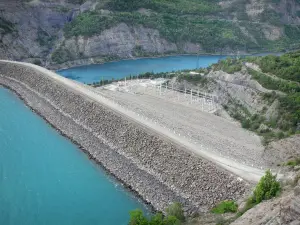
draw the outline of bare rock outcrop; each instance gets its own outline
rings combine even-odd
[[[241,217],[231,224],[234,225],[243,225],[247,224],[258,225],[296,225],[300,224],[300,181],[297,186],[292,189],[284,191],[280,197],[269,200],[261,203],[248,211]]]

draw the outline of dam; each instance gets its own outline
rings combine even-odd
[[[64,135],[68,137],[93,159],[100,164],[120,181],[137,194],[146,202],[150,203],[156,210],[164,210],[170,202],[181,202],[186,212],[206,211],[220,201],[227,199],[239,199],[249,187],[248,181],[256,181],[264,173],[259,170],[252,169],[245,166],[240,168],[230,165],[226,162],[216,160],[217,163],[212,163],[208,156],[201,152],[202,158],[191,151],[194,147],[174,141],[170,135],[163,131],[157,133],[155,128],[146,123],[142,124],[140,119],[134,120],[130,113],[120,109],[111,102],[95,93],[88,87],[75,81],[68,80],[42,68],[31,64],[2,61],[0,65],[0,84],[16,92],[26,103],[30,107]],[[246,179],[242,179],[235,174],[240,175]]]

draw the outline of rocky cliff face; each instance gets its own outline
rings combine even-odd
[[[150,55],[160,55],[177,52],[179,48],[175,43],[172,43],[161,37],[158,31],[154,29],[146,28],[142,26],[129,26],[124,23],[121,23],[116,26],[104,31],[99,35],[95,35],[90,37],[78,36],[80,37],[73,37],[69,39],[63,39],[60,46],[58,47],[59,51],[68,52],[67,59],[67,63],[62,64],[63,67],[67,67],[71,65],[78,65],[82,64],[82,60],[77,59],[85,59],[87,64],[90,63],[101,63],[109,59],[119,59],[139,57]],[[183,47],[186,53],[196,53],[200,49],[197,45],[190,43],[184,43]],[[56,63],[52,59],[49,63],[50,68],[52,63]]]
[[[104,2],[96,0],[12,0],[0,0],[0,58],[33,62],[53,69],[75,65],[97,63],[126,58],[150,56],[156,56],[173,53],[196,53],[200,52],[233,53],[238,50],[247,51],[247,47],[238,40],[242,38],[246,38],[245,42],[252,48],[257,49],[263,46],[267,48],[276,46],[281,40],[288,40],[288,43],[295,44],[298,31],[300,6],[298,1],[294,0],[287,1],[283,0],[272,2],[266,0],[262,1],[226,0],[215,3],[215,7],[219,7],[218,11],[213,11],[209,14],[196,14],[185,11],[188,15],[179,15],[181,5],[177,6],[175,14],[181,16],[183,21],[187,19],[205,26],[198,28],[189,27],[186,31],[182,30],[185,26],[174,30],[174,22],[169,17],[171,11],[154,12],[153,9],[141,8],[135,11],[131,11],[120,19],[120,14],[106,6]],[[80,15],[85,15],[90,12],[94,12],[100,17],[113,19],[105,25],[103,30],[87,35],[66,35],[65,26]],[[200,38],[196,31],[210,29],[206,35],[213,35],[211,39]],[[221,48],[213,47],[224,41]],[[146,16],[145,18],[136,19],[139,15]],[[159,28],[160,20],[165,23]],[[154,21],[147,22],[147,16]],[[87,25],[87,29],[94,25]],[[155,21],[156,15],[159,19]],[[132,18],[137,20],[132,22]]]
[[[62,1],[60,3],[44,2],[35,1],[30,3],[25,1],[9,1],[1,0],[0,5],[0,58],[5,59],[23,60],[30,61],[36,58],[41,59],[43,62],[51,52],[54,44],[61,34],[61,30],[67,21],[69,16],[71,16],[69,9],[75,8],[75,5],[66,3]],[[62,4],[64,5],[64,9],[62,8]]]

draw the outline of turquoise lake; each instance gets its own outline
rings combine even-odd
[[[147,72],[152,72],[156,73],[163,72],[168,72],[187,69],[205,68],[218,61],[227,57],[231,57],[233,56],[219,55],[181,55],[177,56],[173,56],[154,58],[147,58],[127,60],[123,60],[115,62],[111,62],[102,64],[91,65],[76,67],[71,68],[57,71],[57,73],[61,75],[70,79],[76,80],[80,82],[89,84],[94,82],[98,82],[103,79],[107,80],[123,78],[130,75],[136,75]],[[267,52],[265,53],[253,54],[253,56],[280,55],[283,53],[277,53]]]
[[[117,79],[122,78],[129,75],[136,75],[147,72],[168,72],[186,69],[193,69],[202,67],[206,67],[212,64],[217,62],[221,59],[225,58],[226,56],[217,55],[215,56],[202,55],[198,56],[194,55],[184,55],[180,56],[173,56],[157,58],[147,58],[132,60],[122,60],[122,61],[100,64],[75,67],[69,69],[57,71],[57,73],[65,77],[85,83],[91,83],[100,81],[102,77],[106,80]]]
[[[131,193],[126,190],[100,168],[92,162],[72,143],[61,135],[37,115],[32,112],[12,92],[0,87],[0,225],[97,225],[126,225],[129,219],[129,211],[141,207],[145,212],[149,212],[143,203],[139,202]]]

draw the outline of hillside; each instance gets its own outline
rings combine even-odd
[[[223,0],[178,0],[174,1],[166,0],[130,0],[126,1],[118,0],[59,0],[25,0],[27,1],[0,2],[0,57],[33,62],[54,68],[93,63],[98,63],[125,58],[185,53],[204,53],[229,54],[251,52],[280,51],[297,48],[299,44],[300,30],[300,2],[296,0],[287,1],[283,0]]]
[[[285,54],[281,56],[249,57],[237,59],[235,58],[229,58],[211,66],[210,68],[197,70],[198,74],[190,73],[190,71],[179,71],[173,74],[172,82],[174,86],[181,89],[190,88],[218,96],[218,103],[224,107],[215,113],[220,116],[240,123],[242,127],[258,134],[261,138],[264,145],[266,146],[263,160],[270,162],[270,167],[280,165],[291,157],[295,157],[300,154],[299,149],[300,140],[298,134],[295,138],[294,144],[286,144],[286,138],[294,135],[300,133],[300,79],[299,75],[300,51]],[[277,140],[283,139],[283,143]],[[285,149],[284,145],[290,146]]]

